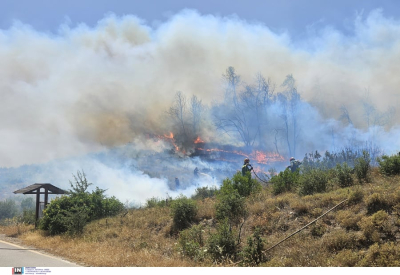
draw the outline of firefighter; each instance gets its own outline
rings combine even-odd
[[[291,157],[290,160],[290,164],[287,168],[291,170],[291,172],[295,172],[299,167],[302,163],[302,161],[301,163],[298,159],[297,161],[294,157]]]
[[[175,179],[175,188],[176,190],[180,188],[180,182],[178,178],[176,176]]]
[[[247,157],[244,161],[244,165],[242,167],[242,175],[245,176],[246,172],[251,172],[249,171],[253,170],[253,168],[250,163],[250,161]]]
[[[195,178],[198,178],[199,176],[199,169],[196,167],[194,170],[194,174]]]

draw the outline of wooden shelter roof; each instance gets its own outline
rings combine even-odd
[[[24,188],[15,191],[12,193],[16,194],[20,193],[25,194],[37,194],[37,192],[41,189],[39,188],[44,188],[48,190],[49,194],[63,194],[67,193],[66,191],[59,188],[49,183],[37,183],[33,184]]]

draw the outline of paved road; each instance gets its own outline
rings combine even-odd
[[[26,248],[13,244],[0,240],[0,267],[64,267],[79,267],[79,265],[57,258],[53,256],[47,255],[33,249]]]

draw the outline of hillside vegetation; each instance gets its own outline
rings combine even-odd
[[[59,234],[52,234],[47,230],[35,230],[33,225],[11,222],[0,227],[0,233],[17,238],[24,244],[38,248],[86,266],[149,266],[158,267],[181,266],[221,266],[306,267],[321,266],[325,267],[380,266],[400,266],[400,156],[387,156],[377,159],[377,167],[371,167],[369,154],[365,152],[352,161],[331,163],[329,154],[324,157],[313,154],[303,160],[303,167],[297,172],[283,171],[270,177],[269,183],[259,182],[249,174],[243,176],[239,173],[225,180],[220,188],[199,188],[191,198],[182,196],[172,199],[151,198],[147,200],[146,207],[138,209],[126,209],[113,216],[88,221],[82,229]],[[316,219],[316,221],[281,243],[286,238]],[[342,204],[325,215],[327,211],[345,200]]]

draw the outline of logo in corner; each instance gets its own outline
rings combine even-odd
[[[12,272],[12,274],[24,274],[24,267],[13,267]]]

